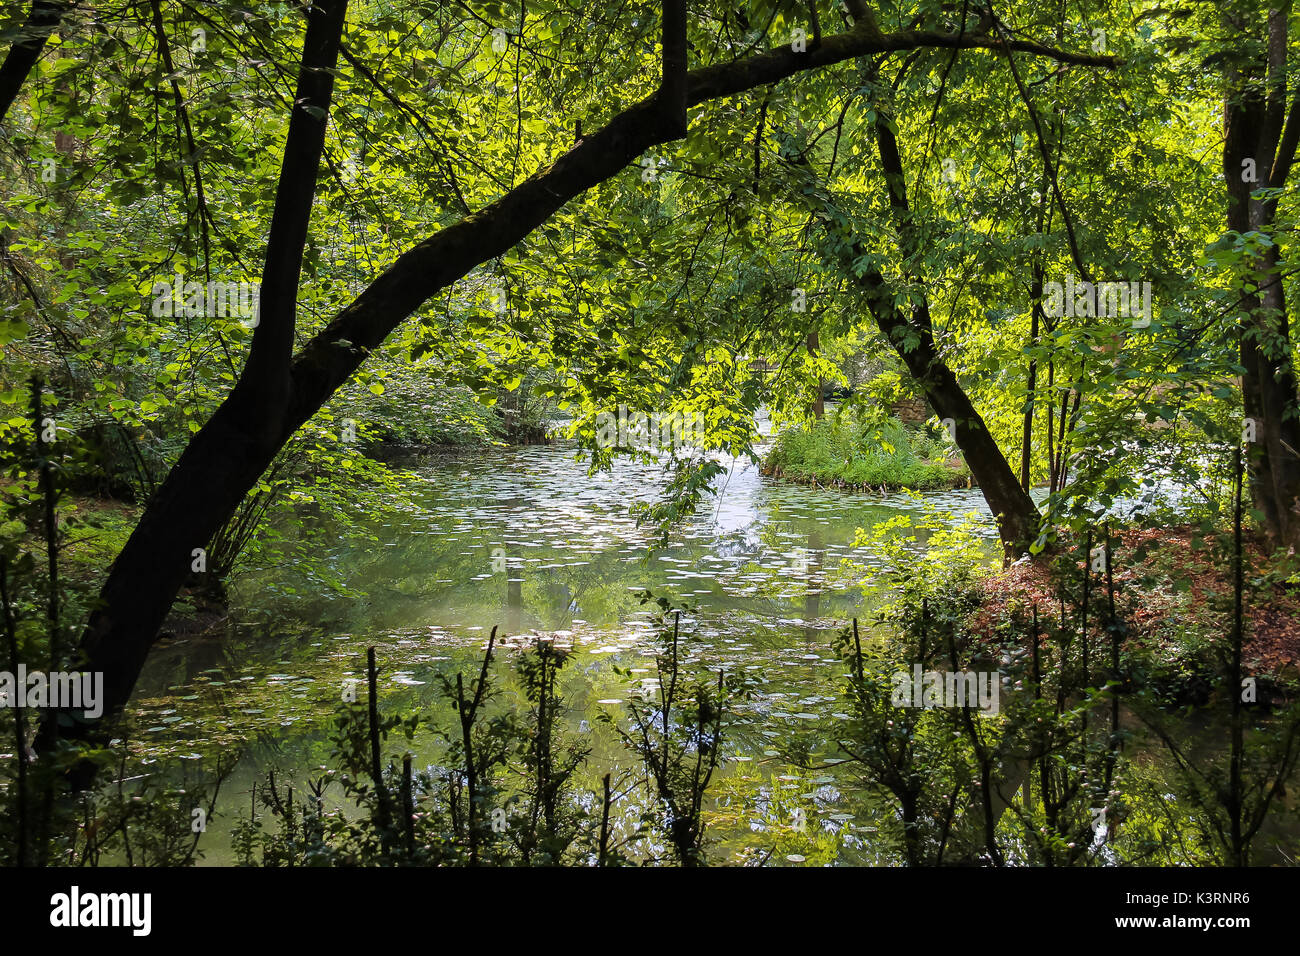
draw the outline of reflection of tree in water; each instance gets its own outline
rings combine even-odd
[[[580,555],[587,564],[560,568],[533,568],[528,575],[522,600],[529,613],[526,625],[551,630],[570,627],[575,618],[597,622],[617,623],[639,606],[631,588],[645,585],[650,571],[644,561],[626,562],[626,555],[616,551],[601,553]]]
[[[814,625],[820,616],[823,579],[822,575],[824,556],[823,536],[820,527],[815,526],[808,534],[807,547],[807,557],[809,565],[809,572],[806,579],[806,593],[804,605],[804,639],[806,644],[812,644],[818,637],[819,631]]]

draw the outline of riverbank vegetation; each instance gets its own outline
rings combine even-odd
[[[877,421],[838,411],[805,427],[781,430],[763,460],[762,471],[765,475],[851,490],[871,490],[883,493],[897,489],[930,490],[967,485],[970,473],[957,459],[956,446],[924,427],[909,428],[893,417]]]

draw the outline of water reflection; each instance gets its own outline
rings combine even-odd
[[[641,680],[654,680],[651,640],[661,622],[658,607],[640,602],[645,589],[692,608],[682,621],[693,663],[750,675],[756,692],[741,705],[753,722],[732,736],[738,762],[771,759],[781,728],[841,720],[836,687],[842,669],[829,644],[831,631],[879,599],[843,562],[879,567],[882,558],[853,544],[855,533],[902,512],[921,513],[924,503],[905,494],[882,498],[768,481],[748,459],[731,460],[719,494],[681,527],[667,547],[652,550],[652,535],[628,514],[632,503],[656,501],[667,480],[656,465],[621,460],[611,472],[591,475],[569,445],[446,454],[399,464],[412,474],[411,504],[397,517],[376,518],[355,529],[286,528],[286,534],[303,533],[313,561],[250,569],[236,581],[231,625],[221,634],[175,641],[152,655],[134,706],[145,748],[159,757],[181,757],[209,748],[243,747],[246,754],[230,792],[245,791],[267,765],[320,766],[329,756],[329,725],[342,682],[359,677],[367,645],[379,646],[385,707],[411,709],[439,706],[436,677],[476,658],[491,626],[513,636],[539,630],[573,643],[580,653],[564,687],[571,728],[592,727],[591,715],[625,700],[630,688],[606,666],[614,658]],[[926,497],[957,513],[977,511],[993,552],[997,537],[978,491],[959,490]],[[593,740],[593,766],[618,765],[626,759],[616,739]],[[211,837],[212,860],[222,859],[221,826]],[[416,753],[432,760],[432,742],[415,742]]]

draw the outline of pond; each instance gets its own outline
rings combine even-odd
[[[414,486],[400,516],[314,533],[310,566],[250,568],[236,580],[230,622],[216,634],[166,640],[153,653],[131,707],[137,747],[167,767],[209,765],[220,751],[241,756],[201,844],[208,863],[231,863],[229,831],[234,813],[249,813],[249,791],[272,767],[301,775],[329,763],[331,721],[346,682],[363,677],[366,647],[377,646],[384,712],[447,711],[436,676],[475,667],[492,626],[511,636],[545,633],[574,646],[577,657],[561,674],[568,730],[587,736],[592,758],[579,786],[596,791],[602,773],[640,766],[595,714],[623,708],[634,686],[612,671],[614,662],[642,681],[654,678],[654,643],[663,611],[641,600],[646,590],[688,607],[680,622],[690,664],[747,674],[756,690],[734,706],[742,720],[727,740],[728,761],[715,782],[712,858],[723,860],[771,843],[780,830],[791,861],[893,862],[871,847],[871,807],[833,772],[795,772],[777,750],[788,735],[830,727],[844,719],[843,665],[832,649],[834,634],[855,616],[869,617],[883,595],[862,573],[881,562],[869,549],[852,547],[856,532],[901,513],[919,513],[928,501],[956,514],[976,512],[992,556],[998,551],[992,519],[978,491],[964,489],[926,495],[868,496],[763,479],[752,460],[729,460],[719,491],[661,549],[629,513],[631,503],[656,499],[667,480],[657,465],[620,460],[610,472],[591,475],[570,444],[553,445],[448,453],[400,462]],[[412,742],[391,739],[385,752],[413,751],[417,768],[435,761],[440,745],[435,733],[425,730]]]

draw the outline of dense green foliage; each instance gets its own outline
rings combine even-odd
[[[980,488],[1008,558],[1051,564],[1058,614],[1013,605],[983,645],[975,633],[982,549],[949,529],[872,553],[898,573],[874,643],[841,642],[845,739],[783,740],[768,749],[809,775],[830,752],[862,772],[861,793],[888,803],[881,854],[911,863],[1247,862],[1295,764],[1294,687],[1274,658],[1246,654],[1239,582],[1229,629],[1139,633],[1091,551],[1112,526],[1196,521],[1189,536],[1214,538],[1239,519],[1249,546],[1219,547],[1218,566],[1262,554],[1251,597],[1287,608],[1300,542],[1300,410],[1295,385],[1294,155],[1299,141],[1300,14],[1289,0],[1092,0],[982,4],[935,0],[574,3],[570,0],[143,2],[62,6],[0,116],[0,663],[107,670],[119,718],[160,635],[173,640],[246,609],[271,568],[290,564],[296,576],[265,587],[313,624],[343,620],[358,566],[383,567],[381,528],[420,519],[410,497],[422,478],[391,461],[393,449],[541,442],[554,418],[597,470],[623,455],[664,466],[664,489],[620,501],[666,545],[744,456],[756,458],[765,413],[781,428],[764,465],[772,476],[862,490]],[[539,650],[519,663],[520,708],[478,711],[490,675],[442,687],[457,714],[425,776],[377,765],[375,715],[340,714],[334,758],[359,817],[288,808],[274,782],[262,799],[278,830],[240,829],[244,862],[592,863],[592,787],[575,796],[588,753],[554,722],[555,680],[568,656]],[[53,711],[5,716],[4,853],[23,864],[125,853],[128,822],[145,830],[141,860],[192,862],[196,844],[163,812],[177,793],[163,788],[152,818],[109,793],[102,839],[59,798],[68,780],[128,770],[120,737]],[[665,698],[633,708],[614,729],[641,767],[638,809],[658,842],[642,858],[703,863],[728,680],[693,674],[675,725]],[[968,710],[900,716],[881,697],[894,667],[944,662],[996,671],[1033,694],[977,728]],[[600,439],[599,416],[621,407],[703,421],[698,442],[626,449]],[[898,393],[923,396],[939,414],[931,432],[859,408],[816,419],[824,386],[859,385],[885,408]],[[462,547],[451,533],[437,547],[477,562],[467,579],[500,577],[520,610],[522,536]],[[1003,756],[1022,753],[1042,796],[994,819],[990,778]],[[1189,702],[1209,726],[1230,728],[1228,758],[1200,767],[1175,716]],[[1127,761],[1116,701],[1124,694],[1166,762]],[[1055,308],[1052,289],[1097,282],[1146,290],[1121,311],[1094,297]],[[1132,828],[1090,856],[1090,810],[1121,806]],[[1183,797],[1171,816],[1198,835],[1191,848],[1162,849],[1161,783]],[[3,3],[5,56],[31,43],[30,2]],[[572,619],[589,593],[528,569]],[[671,696],[679,671],[676,637],[654,663]],[[1276,700],[1244,711],[1238,687],[1256,677]],[[814,566],[804,618],[816,622],[828,569]],[[486,822],[492,808],[529,821],[508,840]],[[1188,702],[1169,692],[1182,674],[1205,693]],[[824,833],[790,855],[830,858]],[[754,592],[785,582],[754,569]],[[527,474],[511,508],[530,508]],[[417,822],[401,797],[431,804]],[[1136,497],[1169,499],[1135,515]]]
[[[764,460],[764,471],[783,478],[877,490],[901,489],[926,490],[966,483],[967,473],[958,465],[949,466],[946,460],[956,452],[949,442],[922,429],[910,429],[894,418],[878,424],[853,415],[837,413],[801,429],[786,429],[779,434]]]

